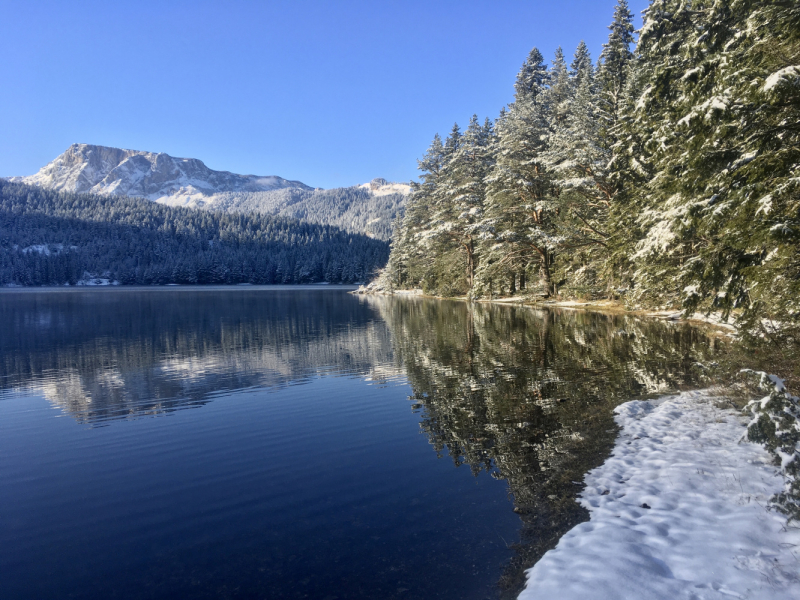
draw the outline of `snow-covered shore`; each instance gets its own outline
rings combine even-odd
[[[771,497],[784,489],[784,479],[765,447],[743,441],[748,420],[735,410],[722,408],[709,391],[694,391],[650,401],[631,401],[616,408],[616,420],[623,429],[610,459],[585,477],[586,487],[579,502],[591,512],[591,520],[572,529],[527,574],[527,584],[518,600],[623,599],[794,599],[800,598],[800,529],[797,523],[787,526],[786,516],[768,508]]]

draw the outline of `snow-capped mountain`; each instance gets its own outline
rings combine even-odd
[[[176,158],[164,153],[153,153],[86,144],[73,144],[61,155],[31,176],[9,178],[10,181],[62,191],[145,198],[165,205],[207,209],[234,213],[279,215],[318,224],[331,225],[388,241],[396,218],[403,210],[411,186],[377,178],[361,185],[325,190],[275,176],[242,175],[210,169],[199,159]]]
[[[242,175],[210,169],[199,159],[176,158],[164,153],[156,153],[85,144],[73,144],[62,154],[31,176],[10,178],[10,180],[62,191],[140,197],[169,205],[201,207],[214,203],[217,194],[228,192],[261,192],[289,188],[307,190],[313,189],[299,181],[291,181],[275,176]]]

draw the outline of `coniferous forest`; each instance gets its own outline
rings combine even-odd
[[[363,187],[354,186],[342,188],[305,190],[298,188],[287,188],[264,192],[236,192],[222,193],[211,210],[222,210],[226,212],[247,214],[260,213],[291,218],[307,222],[334,226],[349,232],[362,233],[387,242],[391,239],[392,225],[398,214],[402,214],[405,197],[399,193],[376,196]]]
[[[542,297],[612,298],[641,307],[681,307],[687,311],[737,313],[741,322],[758,329],[765,318],[785,324],[800,322],[800,3],[776,0],[653,0],[644,15],[644,25],[636,41],[632,16],[625,0],[618,0],[607,41],[596,63],[582,42],[569,59],[559,47],[549,65],[539,49],[532,49],[515,79],[513,100],[495,120],[472,118],[464,130],[456,124],[443,140],[438,134],[418,164],[421,175],[407,203],[405,216],[395,229],[389,265],[384,276],[394,288],[420,288],[433,295],[487,298],[525,293]]]
[[[290,218],[257,214],[229,214],[192,209],[169,207],[142,199],[60,192],[0,180],[0,285],[56,285],[84,283],[98,279],[125,284],[288,284],[321,282],[348,283],[363,281],[387,261],[388,243],[360,234],[350,233],[335,227],[298,221]]]

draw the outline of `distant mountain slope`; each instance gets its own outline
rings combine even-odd
[[[366,185],[345,188],[306,190],[293,188],[262,192],[234,192],[219,194],[216,200],[215,208],[226,212],[247,214],[258,213],[289,217],[313,223],[331,225],[353,232],[362,233],[387,242],[391,239],[392,227],[397,216],[402,214],[407,195],[393,190],[389,193],[376,194]],[[397,187],[403,184],[392,184]]]
[[[357,186],[328,190],[314,189],[298,181],[291,181],[275,176],[242,175],[209,169],[201,160],[172,157],[164,153],[155,153],[86,144],[73,144],[61,155],[31,176],[11,177],[10,181],[61,191],[145,198],[165,205],[220,210],[227,212],[272,214],[291,217],[314,223],[329,225],[388,241],[391,236],[392,224],[404,205],[409,186],[379,179]]]
[[[312,283],[317,282],[350,283],[364,281],[388,259],[388,244],[361,234],[349,233],[335,227],[300,222],[289,218],[259,214],[229,214],[165,206],[141,199],[54,191],[0,180],[0,285],[53,285],[85,283],[99,279],[127,284],[207,283],[230,284]]]
[[[19,182],[62,191],[103,194],[144,198],[166,204],[185,206],[195,205],[220,192],[247,191],[262,191],[286,188],[312,189],[301,182],[286,180],[276,176],[240,175],[224,171],[211,170],[199,159],[176,158],[164,153],[155,153],[86,144],[73,144],[65,152],[43,167],[35,175],[11,178],[12,182]]]

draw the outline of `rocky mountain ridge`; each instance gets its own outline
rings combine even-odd
[[[318,224],[331,225],[353,232],[388,241],[397,215],[401,214],[410,188],[408,184],[389,182],[379,177],[361,185],[325,190],[275,176],[243,175],[210,169],[199,159],[176,158],[164,153],[157,153],[86,144],[74,144],[32,176],[7,178],[11,181],[58,191],[144,198],[164,205],[215,210],[229,213],[278,215]]]
[[[9,178],[14,181],[61,191],[139,197],[170,205],[201,207],[213,202],[215,194],[222,192],[257,192],[291,188],[309,190],[313,188],[300,182],[287,180],[276,176],[243,175],[209,169],[200,159],[176,158],[164,153],[156,153],[85,144],[73,144],[62,154],[31,176]]]
[[[244,175],[210,169],[199,159],[173,157],[165,153],[158,153],[87,144],[73,144],[62,154],[31,176],[8,177],[9,181],[23,183],[60,191],[139,197],[173,206],[204,207],[215,204],[217,194],[224,193],[270,192],[285,189],[311,191],[317,189],[300,182],[273,176]],[[363,188],[375,196],[394,194],[408,195],[410,188],[408,184],[388,182],[380,177],[355,187]]]

